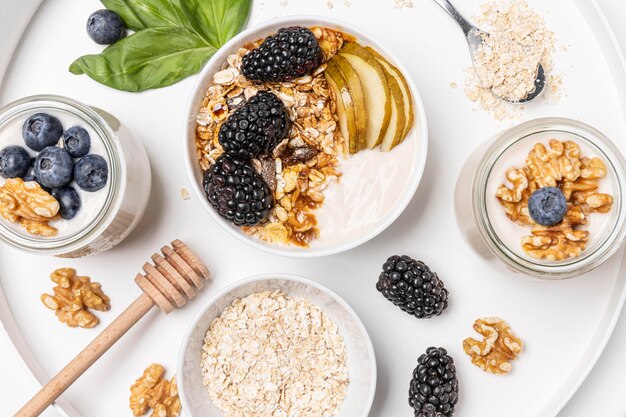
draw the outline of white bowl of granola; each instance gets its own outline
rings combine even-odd
[[[282,415],[280,410],[298,411],[307,416],[333,415],[355,417],[367,417],[375,395],[377,370],[373,346],[365,328],[355,312],[336,294],[317,283],[301,277],[283,274],[265,274],[244,279],[220,291],[200,310],[187,331],[180,350],[177,374],[179,394],[185,414],[190,417],[222,417],[229,408],[229,415],[256,415],[260,417]],[[315,349],[315,354],[306,351]]]
[[[400,62],[379,43],[362,30],[347,23],[323,17],[286,17],[263,23],[246,30],[232,39],[214,55],[202,71],[187,104],[184,153],[193,188],[201,203],[215,220],[237,238],[257,248],[274,254],[296,257],[312,257],[336,254],[363,244],[382,232],[397,219],[410,202],[420,182],[426,161],[428,133],[424,108],[417,88]],[[219,214],[218,209],[209,200],[203,185],[204,174],[224,152],[218,134],[225,120],[260,90],[271,91],[282,101],[291,123],[288,135],[268,155],[251,158],[249,162],[263,178],[273,198],[265,218],[256,225],[236,225]],[[320,43],[324,60],[310,75],[284,82],[250,82],[241,72],[242,56],[280,29],[291,27],[309,28]],[[329,68],[334,65],[342,70],[340,77],[351,85],[337,85]],[[352,87],[350,101],[367,104],[361,110],[348,107],[344,92]],[[354,69],[361,70],[358,95],[354,82]],[[381,109],[377,94],[378,87],[384,89]],[[373,75],[384,81],[378,84],[365,77]],[[369,74],[371,62],[380,69]],[[372,53],[368,57],[361,56],[364,49]],[[340,62],[353,64],[347,69]],[[360,68],[361,62],[367,62],[366,68]],[[343,114],[352,114],[354,122]]]

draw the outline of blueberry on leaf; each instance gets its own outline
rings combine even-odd
[[[47,147],[56,145],[63,133],[63,127],[59,119],[46,113],[37,113],[27,118],[22,127],[22,136],[25,143],[30,149],[38,152]]]
[[[108,9],[102,9],[96,11],[89,16],[86,27],[88,34],[93,41],[99,44],[104,45],[112,44],[124,37],[126,28],[124,22],[118,14]]]
[[[66,187],[59,188],[52,190],[51,195],[59,202],[60,208],[60,214],[63,219],[69,220],[75,217],[81,207],[81,203],[80,196],[74,188],[70,186],[64,186]]]
[[[539,224],[545,226],[553,226],[560,222],[564,217],[567,211],[567,201],[563,193],[560,189],[553,187],[543,187],[533,192],[530,197],[528,203],[529,214],[534,221]]]
[[[13,145],[5,148],[0,151],[0,176],[7,178],[14,178],[21,177],[26,174],[29,168],[31,158],[27,151],[23,147]]]
[[[46,148],[40,152],[35,161],[34,167],[34,171],[37,181],[42,187],[53,188],[61,187],[67,185],[72,179],[74,164],[72,157],[67,151],[58,147],[52,146]]]
[[[86,191],[92,192],[100,190],[106,185],[108,178],[108,165],[104,158],[98,155],[93,154],[89,154],[79,160],[74,167],[74,179],[77,185],[82,189]]]
[[[66,130],[63,135],[63,148],[68,151],[72,157],[77,158],[83,157],[89,153],[91,142],[90,135],[83,127],[77,126],[73,126]]]

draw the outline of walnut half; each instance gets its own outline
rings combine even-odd
[[[134,416],[138,417],[146,414],[150,407],[153,411],[150,417],[179,417],[181,410],[181,404],[179,399],[176,378],[174,377],[169,381],[163,378],[164,372],[163,366],[156,364],[152,364],[144,370],[143,375],[137,379],[130,389],[131,395],[130,394],[129,404]]]
[[[480,318],[475,321],[473,328],[484,337],[482,341],[471,338],[468,338],[463,341],[463,348],[465,353],[469,355],[472,363],[487,372],[494,374],[508,374],[512,369],[510,362],[515,359],[524,349],[522,341],[513,334],[508,324],[501,319],[496,317]]]
[[[51,279],[56,285],[53,289],[53,295],[47,294],[43,294],[40,298],[45,306],[55,311],[59,321],[66,324],[71,327],[91,328],[97,325],[100,321],[88,310],[106,311],[110,309],[110,298],[104,294],[99,283],[95,282],[91,282],[90,278],[85,276],[76,276],[76,271],[71,268],[62,268],[55,271],[51,274]]]

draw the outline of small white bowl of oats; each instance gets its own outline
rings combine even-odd
[[[375,395],[377,371],[373,346],[365,328],[356,314],[345,301],[328,289],[308,279],[287,274],[265,274],[244,279],[222,290],[203,307],[188,329],[181,347],[177,373],[179,393],[185,414],[190,417],[210,417],[254,415],[258,417],[298,415],[310,417],[332,416],[367,417]]]
[[[188,103],[185,130],[185,151],[188,169],[194,190],[203,205],[216,221],[239,239],[262,250],[285,256],[310,257],[335,254],[361,245],[385,230],[405,209],[418,187],[426,161],[427,147],[427,129],[425,113],[417,88],[402,65],[380,44],[363,31],[349,24],[322,17],[289,17],[269,21],[248,29],[232,39],[212,57],[201,73]]]

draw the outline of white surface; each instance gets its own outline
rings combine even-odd
[[[203,176],[197,160],[196,137],[196,118],[214,74],[222,68],[228,57],[244,45],[274,33],[282,27],[297,26],[325,26],[353,35],[364,46],[370,46],[386,57],[402,71],[408,74],[402,63],[368,33],[345,22],[311,16],[301,16],[296,18],[273,19],[252,27],[232,39],[216,53],[201,72],[188,101],[183,137],[188,139],[183,145],[187,167],[196,195],[214,220],[237,238],[249,245],[276,255],[299,257],[314,257],[337,254],[359,246],[381,233],[399,217],[411,201],[420,182],[427,159],[428,133],[424,104],[413,80],[408,76],[407,81],[413,98],[415,118],[413,128],[402,143],[390,152],[381,152],[377,149],[364,151],[341,160],[339,169],[343,174],[339,182],[332,181],[324,192],[325,198],[323,206],[314,211],[318,224],[319,236],[311,242],[308,248],[270,244],[246,234],[238,227],[223,219],[206,199],[203,187]]]
[[[218,410],[207,395],[207,389],[203,383],[203,374],[198,364],[202,362],[201,356],[206,333],[213,320],[220,316],[225,308],[231,305],[234,300],[244,298],[253,293],[278,290],[292,297],[305,299],[317,306],[335,323],[345,344],[347,366],[350,382],[346,390],[346,397],[339,407],[341,414],[353,417],[367,417],[373,402],[376,389],[376,359],[371,340],[363,324],[347,303],[329,289],[307,278],[288,274],[268,274],[246,278],[225,288],[206,304],[194,318],[184,337],[178,359],[177,377],[180,399],[188,417],[222,417],[223,413]]]
[[[233,243],[233,239],[203,215],[197,202],[179,200],[179,188],[188,184],[177,174],[169,176],[165,169],[182,158],[175,146],[178,129],[165,129],[153,120],[167,115],[180,122],[185,94],[192,87],[189,80],[168,89],[135,96],[113,91],[47,66],[47,76],[28,84],[16,74],[1,102],[28,93],[45,90],[69,94],[92,104],[98,104],[132,124],[131,128],[144,138],[156,170],[154,208],[130,239],[107,255],[73,263],[82,273],[98,278],[113,295],[114,311],[99,316],[108,323],[138,291],[129,285],[130,276],[152,248],[145,247],[146,242],[156,245],[179,234],[200,251],[215,273],[215,282],[199,298],[206,300],[217,289],[239,277],[263,270],[304,271],[338,292],[354,307],[371,333],[379,358],[379,388],[372,416],[401,415],[410,412],[406,404],[407,378],[418,354],[430,344],[447,345],[454,354],[465,379],[463,397],[456,417],[468,416],[470,401],[485,394],[485,401],[502,402],[513,392],[522,397],[487,415],[528,416],[535,409],[545,402],[544,387],[564,376],[553,370],[572,361],[581,350],[575,341],[562,338],[542,342],[534,336],[542,329],[551,334],[556,327],[553,318],[569,297],[586,301],[569,305],[567,327],[578,327],[580,334],[599,312],[589,306],[599,302],[591,295],[600,294],[609,281],[603,277],[586,286],[581,278],[556,285],[499,276],[495,270],[486,276],[472,273],[477,265],[464,257],[469,249],[455,239],[441,238],[444,229],[453,225],[451,201],[454,179],[434,176],[444,166],[459,168],[463,156],[493,122],[481,113],[472,114],[473,122],[464,127],[449,123],[450,114],[471,114],[461,92],[444,88],[452,81],[461,81],[461,69],[444,64],[463,50],[450,39],[450,43],[412,40],[414,51],[442,61],[424,60],[425,65],[412,64],[411,69],[426,100],[434,138],[457,138],[459,158],[448,154],[447,147],[437,146],[429,159],[426,173],[432,179],[422,185],[408,211],[386,232],[372,242],[345,255],[326,258],[323,262],[287,260],[263,255]],[[126,415],[127,387],[149,361],[161,361],[173,372],[177,345],[184,329],[174,323],[187,323],[201,302],[195,301],[185,310],[165,318],[154,312],[141,323],[68,393],[80,410],[88,411],[90,417],[100,410],[111,415]],[[450,310],[442,317],[423,323],[402,315],[377,295],[370,298],[373,282],[384,257],[397,250],[426,259],[445,279],[455,298]],[[469,335],[473,315],[495,313],[505,316],[529,344],[529,349],[515,365],[516,373],[504,380],[483,375],[470,365],[460,351],[458,335]],[[44,359],[44,368],[56,370],[93,336],[93,332],[61,328],[52,314],[45,315],[33,296],[51,287],[43,277],[53,268],[68,262],[38,259],[38,266],[28,266],[28,273],[13,273],[11,279],[29,280],[29,296],[12,302],[24,303],[20,316],[44,327],[24,329],[29,339],[39,341],[35,347]],[[605,356],[563,416],[622,416],[626,410],[623,395],[626,358]],[[80,51],[93,51],[93,46],[83,35],[81,27],[58,26],[58,33],[37,26],[26,35],[25,42],[44,39],[39,52],[45,59],[59,53],[58,61],[68,62]],[[430,5],[406,11],[388,11],[391,5],[377,3],[374,9],[382,22],[387,16],[399,20],[396,26],[379,30],[382,41],[400,38],[402,29],[411,25],[419,29],[432,21],[431,32],[440,37],[448,30],[447,22]],[[19,407],[35,390],[4,347],[2,358],[2,417]],[[515,294],[514,300],[535,292],[537,300],[522,312],[509,311],[512,299],[490,299],[477,290],[484,283],[503,293]],[[626,329],[622,321],[607,354],[624,352]],[[65,1],[68,9],[85,17],[98,5],[95,1],[82,3]],[[608,106],[590,122],[602,129],[608,119],[621,118]],[[43,11],[49,14],[45,22],[62,21],[66,13],[46,4]],[[617,29],[626,8],[604,0],[615,8],[609,15]],[[422,71],[441,62],[442,71],[428,80]],[[13,262],[22,255],[0,251],[0,273],[10,253]],[[76,48],[54,48],[63,39],[74,39]],[[356,0],[349,12],[357,15],[365,9]],[[333,11],[319,13],[347,14],[339,2]],[[582,91],[583,97],[594,103],[594,91]],[[398,327],[389,327],[381,314],[398,322]],[[250,256],[254,261],[235,265],[240,256]],[[138,108],[157,108],[161,113],[138,112]],[[558,107],[566,115],[574,112],[568,105]],[[168,218],[165,213],[179,210],[178,219]],[[170,153],[156,152],[156,146],[167,146]],[[26,73],[27,61],[14,65]],[[443,219],[437,224],[424,220],[430,217]],[[359,23],[374,26],[375,17]],[[44,24],[44,16],[38,15],[34,21]],[[481,305],[489,305],[490,312],[482,311]],[[444,44],[448,50],[434,50]],[[93,402],[94,392],[101,402]],[[225,246],[237,247],[236,253]]]

